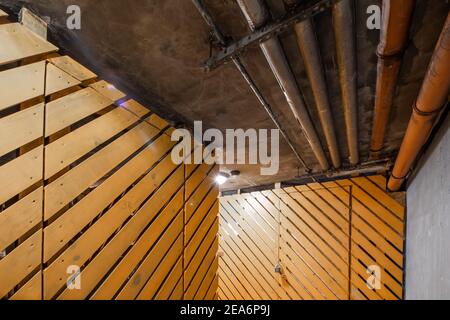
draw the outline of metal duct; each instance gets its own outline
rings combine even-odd
[[[378,70],[375,101],[374,116],[372,131],[371,146],[371,158],[376,159],[380,156],[384,143],[385,133],[396,88],[403,54],[407,44],[408,32],[415,0],[383,0],[383,23],[380,42],[378,49]]]
[[[389,190],[394,191],[398,191],[402,185],[409,171],[417,157],[421,149],[428,139],[436,119],[442,108],[448,100],[450,88],[450,15],[449,14],[433,55],[417,100],[413,107],[413,112],[399,153],[391,176],[388,183]]]
[[[353,0],[342,0],[334,5],[332,9],[334,36],[336,44],[337,61],[339,68],[339,74],[341,93],[345,119],[347,140],[349,152],[349,160],[352,165],[359,164],[358,133],[358,118],[357,95],[357,68],[353,6]]]
[[[341,164],[337,141],[330,105],[324,71],[321,59],[321,55],[317,39],[314,30],[313,24],[311,20],[306,20],[296,24],[294,28],[298,39],[297,43],[302,56],[315,101],[316,106],[321,123],[323,129],[334,168],[339,168]]]
[[[269,65],[277,80],[296,119],[298,120],[315,156],[319,162],[322,170],[329,170],[329,164],[321,145],[319,138],[309,115],[293,74],[290,68],[278,38],[274,37],[264,42],[260,45]],[[236,0],[247,20],[251,20],[248,24],[253,31],[255,26],[260,26],[266,23],[265,19],[267,18],[268,14],[266,14],[267,10],[262,0]]]

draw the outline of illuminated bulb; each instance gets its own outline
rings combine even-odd
[[[222,172],[221,172],[216,176],[215,180],[218,185],[223,185],[229,178],[230,177],[229,174]]]

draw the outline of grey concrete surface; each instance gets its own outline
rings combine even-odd
[[[422,160],[415,176],[412,180],[407,190],[407,223],[406,258],[406,299],[450,299],[450,115],[441,128],[433,143]]]

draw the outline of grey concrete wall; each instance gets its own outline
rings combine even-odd
[[[407,227],[406,250],[406,286],[405,299],[450,299],[450,116],[448,116],[422,161],[421,165],[407,189]]]

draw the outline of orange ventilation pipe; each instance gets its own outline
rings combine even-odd
[[[407,44],[409,27],[414,6],[415,0],[383,0],[383,23],[381,31],[380,42],[377,52],[378,60],[374,117],[372,129],[371,146],[371,159],[378,159],[383,148],[386,129],[393,101],[401,64],[402,56]]]
[[[392,191],[398,191],[403,183],[409,171],[423,146],[427,141],[436,119],[448,99],[448,95],[450,91],[450,14],[449,14],[433,55],[418,97],[414,106],[412,115],[398,156],[391,176],[388,183],[388,189]]]

